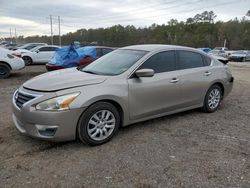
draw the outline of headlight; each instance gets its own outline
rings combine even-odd
[[[73,101],[80,93],[81,92],[76,92],[78,93],[74,93],[61,96],[50,99],[46,101],[40,103],[36,105],[36,109],[38,110],[55,111],[68,110],[69,108],[69,106]]]

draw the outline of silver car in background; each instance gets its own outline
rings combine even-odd
[[[232,88],[234,80],[228,66],[200,51],[192,48],[168,45],[139,45],[135,46],[130,46],[118,49],[104,56],[83,68],[75,68],[56,71],[43,74],[32,79],[24,83],[15,93],[13,97],[13,120],[17,129],[22,133],[34,137],[54,141],[60,141],[73,140],[78,138],[82,141],[91,145],[97,145],[102,144],[110,140],[118,130],[120,126],[126,126],[138,122],[196,108],[201,108],[206,112],[213,112],[217,110],[222,99],[228,95]]]

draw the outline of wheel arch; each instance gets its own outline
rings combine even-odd
[[[106,102],[112,104],[117,109],[120,116],[120,126],[124,125],[123,124],[124,118],[124,111],[121,104],[115,100],[111,99],[101,99],[99,100],[98,100],[94,102],[89,105],[88,106],[85,111],[91,106],[97,103],[102,102]]]
[[[33,63],[33,58],[29,55],[23,55],[22,58],[24,60],[23,58],[26,57],[30,58]]]
[[[76,139],[80,138],[78,136],[78,132],[77,134],[78,130],[79,124],[81,120],[82,116],[89,107],[97,103],[102,102],[106,102],[111,104],[115,106],[116,110],[117,109],[120,116],[120,127],[124,126],[123,125],[124,119],[124,111],[121,104],[118,102],[112,99],[101,99],[99,100],[98,100],[94,102],[93,102],[89,105],[88,106],[82,113],[79,118],[77,124],[75,132],[75,137]]]
[[[222,92],[222,98],[224,95],[224,89],[225,91],[224,85],[220,82],[216,82],[214,83],[209,87],[215,86],[213,85],[217,85],[221,88]]]
[[[0,65],[1,64],[7,65],[10,69],[11,70],[12,70],[12,66],[11,68],[10,64],[8,64],[8,63],[4,61],[0,61]]]

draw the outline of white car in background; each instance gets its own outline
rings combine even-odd
[[[25,51],[30,50],[38,46],[44,46],[49,44],[46,43],[27,43],[23,45],[13,49],[14,51],[18,50],[22,50],[20,51],[25,50],[27,50]]]
[[[28,52],[22,53],[21,56],[23,59],[26,65],[34,64],[39,63],[48,63],[50,59],[51,59],[54,54],[55,51],[60,48],[59,46],[51,45],[48,45],[44,46],[39,46],[35,48]]]
[[[11,72],[11,71],[15,70],[19,70],[24,68],[25,67],[25,63],[24,62],[21,58],[11,54],[12,52],[12,51],[2,48],[0,48],[0,79],[9,77]]]

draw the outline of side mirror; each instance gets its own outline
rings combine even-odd
[[[152,69],[139,69],[141,70],[137,70],[135,73],[136,76],[140,78],[141,77],[153,77],[154,75],[154,70]]]
[[[37,53],[39,53],[39,50],[34,51]]]

